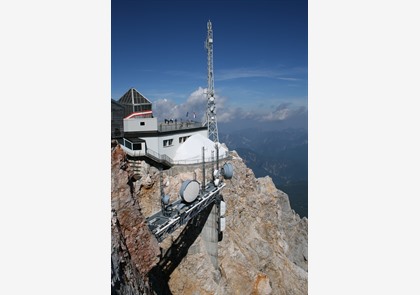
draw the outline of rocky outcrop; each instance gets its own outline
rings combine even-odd
[[[139,277],[141,282],[128,280],[142,286],[141,290],[146,293],[165,294],[307,294],[308,264],[308,220],[300,217],[291,209],[288,196],[275,187],[270,177],[256,178],[254,174],[244,163],[237,153],[231,152],[234,176],[231,180],[226,180],[226,187],[222,190],[223,198],[227,205],[226,218],[226,229],[223,234],[223,240],[219,243],[218,256],[219,268],[214,268],[199,232],[204,222],[198,218],[180,228],[158,245],[145,224],[144,216],[149,216],[160,209],[160,195],[162,190],[174,201],[178,196],[179,188],[184,180],[196,178],[200,183],[202,172],[200,166],[181,170],[174,168],[160,172],[157,168],[144,163],[137,181],[131,183],[132,171],[119,168],[124,161],[124,155],[115,149],[113,153],[113,178],[112,205],[117,223],[113,221],[113,249],[114,249],[114,237],[120,236],[119,245],[115,238],[116,251],[113,251],[113,272],[124,270],[127,277]],[[121,259],[114,263],[114,257],[123,257],[128,254],[123,265]],[[118,294],[136,294],[134,287],[128,288],[130,292]],[[118,264],[121,268],[115,268],[114,264]],[[173,260],[168,265],[168,258]]]
[[[224,199],[227,204],[226,221],[226,228],[223,239],[219,244],[219,270],[212,268],[199,238],[193,246],[196,251],[186,256],[176,270],[172,273],[169,284],[173,294],[307,294],[308,262],[308,238],[307,234],[308,224],[306,218],[301,219],[290,207],[288,196],[283,192],[276,189],[270,177],[256,179],[252,171],[246,167],[242,160],[236,153],[232,153],[235,173],[233,179],[227,181],[227,185],[223,190]]]
[[[112,149],[111,162],[111,206],[112,210],[111,227],[112,241],[111,264],[111,286],[112,294],[152,294],[150,288],[147,275],[151,269],[155,266],[159,259],[160,249],[156,240],[149,230],[144,216],[134,195],[133,174],[126,160],[126,156],[123,150],[118,145]]]

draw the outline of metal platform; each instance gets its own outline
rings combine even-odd
[[[178,228],[186,223],[202,211],[208,206],[216,202],[220,202],[220,191],[226,184],[222,182],[216,187],[212,181],[206,185],[205,189],[201,191],[198,197],[191,203],[187,203],[182,200],[178,200],[168,205],[164,211],[162,210],[154,214],[146,219],[148,226],[159,242],[163,241],[166,237],[172,233]]]

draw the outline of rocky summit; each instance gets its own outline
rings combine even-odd
[[[218,244],[218,266],[214,267],[204,241],[200,234],[211,208],[203,212],[159,243],[147,227],[146,218],[160,209],[160,184],[163,183],[164,193],[171,197],[171,202],[179,198],[178,193],[183,181],[189,179],[201,180],[202,166],[174,167],[160,172],[159,169],[143,161],[136,177],[128,162],[126,155],[118,144],[114,144],[111,153],[112,180],[111,185],[111,227],[112,231],[111,274],[111,294],[254,294],[308,294],[308,218],[301,218],[291,209],[288,196],[276,188],[270,177],[257,178],[235,151],[231,151],[229,161],[234,166],[234,178],[225,181],[226,185],[222,190],[223,199],[226,203],[226,228],[223,234],[223,238]],[[212,168],[210,163],[204,168],[210,172]]]

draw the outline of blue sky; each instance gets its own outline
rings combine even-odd
[[[263,122],[283,121],[292,117],[296,114],[307,118],[308,92],[308,24],[307,1],[241,0],[205,1],[111,0],[111,94],[113,99],[119,99],[130,87],[134,87],[154,103],[154,110],[161,116],[180,116],[187,111],[194,111],[200,116],[204,115],[206,102],[203,91],[207,86],[207,52],[204,45],[207,34],[207,21],[211,20],[213,27],[214,44],[213,48],[214,74],[218,122],[227,122],[237,119],[253,119]]]

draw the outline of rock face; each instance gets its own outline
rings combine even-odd
[[[254,174],[244,163],[236,152],[231,152],[234,176],[231,180],[226,180],[226,185],[222,193],[227,206],[226,215],[226,229],[223,234],[223,240],[219,242],[218,255],[218,269],[214,268],[200,234],[205,218],[196,218],[176,231],[159,245],[146,227],[144,217],[160,210],[160,190],[171,197],[171,202],[177,198],[182,181],[195,178],[201,183],[202,172],[200,167],[189,167],[185,169],[174,168],[160,172],[157,168],[144,163],[139,180],[130,184],[130,169],[120,169],[125,155],[116,148],[113,153],[113,185],[112,196],[113,220],[118,221],[112,223],[113,235],[113,277],[123,277],[114,275],[123,268],[126,277],[139,279],[129,279],[125,286],[127,292],[120,288],[120,294],[150,294],[236,294],[307,294],[308,264],[308,222],[306,218],[301,219],[290,207],[288,196],[275,187],[270,177],[255,178]]]
[[[111,160],[111,206],[112,210],[111,227],[112,239],[111,266],[111,286],[112,294],[152,294],[147,277],[149,271],[155,266],[159,259],[160,251],[158,244],[155,238],[149,230],[138,203],[133,194],[132,172],[126,160],[124,151],[117,145],[112,151]]]
[[[276,189],[270,177],[256,179],[252,171],[246,167],[241,158],[233,151],[234,178],[226,181],[227,185],[223,190],[223,197],[227,205],[226,218],[226,229],[222,240],[219,244],[219,270],[214,269],[210,264],[200,237],[192,247],[199,250],[186,256],[172,274],[169,283],[171,291],[176,294],[307,294],[308,262],[308,238],[307,234],[308,222],[306,218],[301,219],[290,207],[288,196],[284,193]]]

